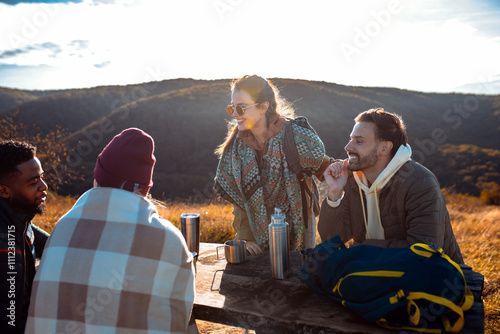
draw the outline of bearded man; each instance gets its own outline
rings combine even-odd
[[[453,232],[445,200],[435,175],[426,168],[411,159],[411,149],[408,143],[405,127],[401,117],[378,108],[360,113],[355,119],[355,124],[350,135],[351,139],[345,148],[349,158],[341,162],[335,162],[328,167],[324,174],[328,189],[328,194],[322,205],[318,226],[318,230],[323,241],[339,235],[344,242],[354,239],[353,246],[365,244],[388,248],[393,247],[407,247],[417,243],[433,244],[443,249],[446,254],[457,263],[463,263],[463,258]]]
[[[36,148],[28,143],[13,141],[2,141],[0,145],[0,310],[0,333],[24,333],[25,324],[29,307],[31,289],[34,276],[36,259],[41,257],[48,235],[47,233],[31,223],[36,214],[44,213],[47,187],[43,179],[43,172],[41,164],[36,155]]]

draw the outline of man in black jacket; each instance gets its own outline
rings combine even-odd
[[[0,310],[0,333],[24,333],[25,324],[29,305],[32,283],[35,273],[35,260],[41,256],[48,234],[31,223],[34,215],[44,213],[47,187],[43,179],[43,172],[40,161],[36,157],[36,148],[28,143],[14,141],[2,141],[0,145]]]

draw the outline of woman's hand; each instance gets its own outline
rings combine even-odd
[[[247,252],[251,255],[261,255],[263,252],[260,246],[255,242],[246,240],[246,248]]]

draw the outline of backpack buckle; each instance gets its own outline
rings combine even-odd
[[[399,302],[399,300],[405,297],[405,294],[403,290],[401,289],[393,296],[389,298],[389,300],[391,304],[395,304]]]
[[[427,236],[426,241],[430,248],[441,255],[444,253],[444,250],[436,245],[433,239]]]

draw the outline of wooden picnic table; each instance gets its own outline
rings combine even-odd
[[[254,330],[259,333],[396,333],[383,328],[374,323],[364,321],[360,316],[324,295],[313,292],[300,278],[301,262],[299,252],[291,252],[291,273],[284,281],[271,278],[269,252],[259,256],[247,256],[247,261],[241,264],[228,264],[224,259],[224,248],[219,248],[219,255],[221,259],[217,259],[216,248],[223,244],[201,243],[197,264],[196,285],[196,294],[193,312],[196,319],[219,323]],[[474,294],[475,300],[473,307],[465,313],[465,325],[460,333],[484,333],[484,308],[481,296],[484,277],[467,266],[462,266],[468,285]]]

